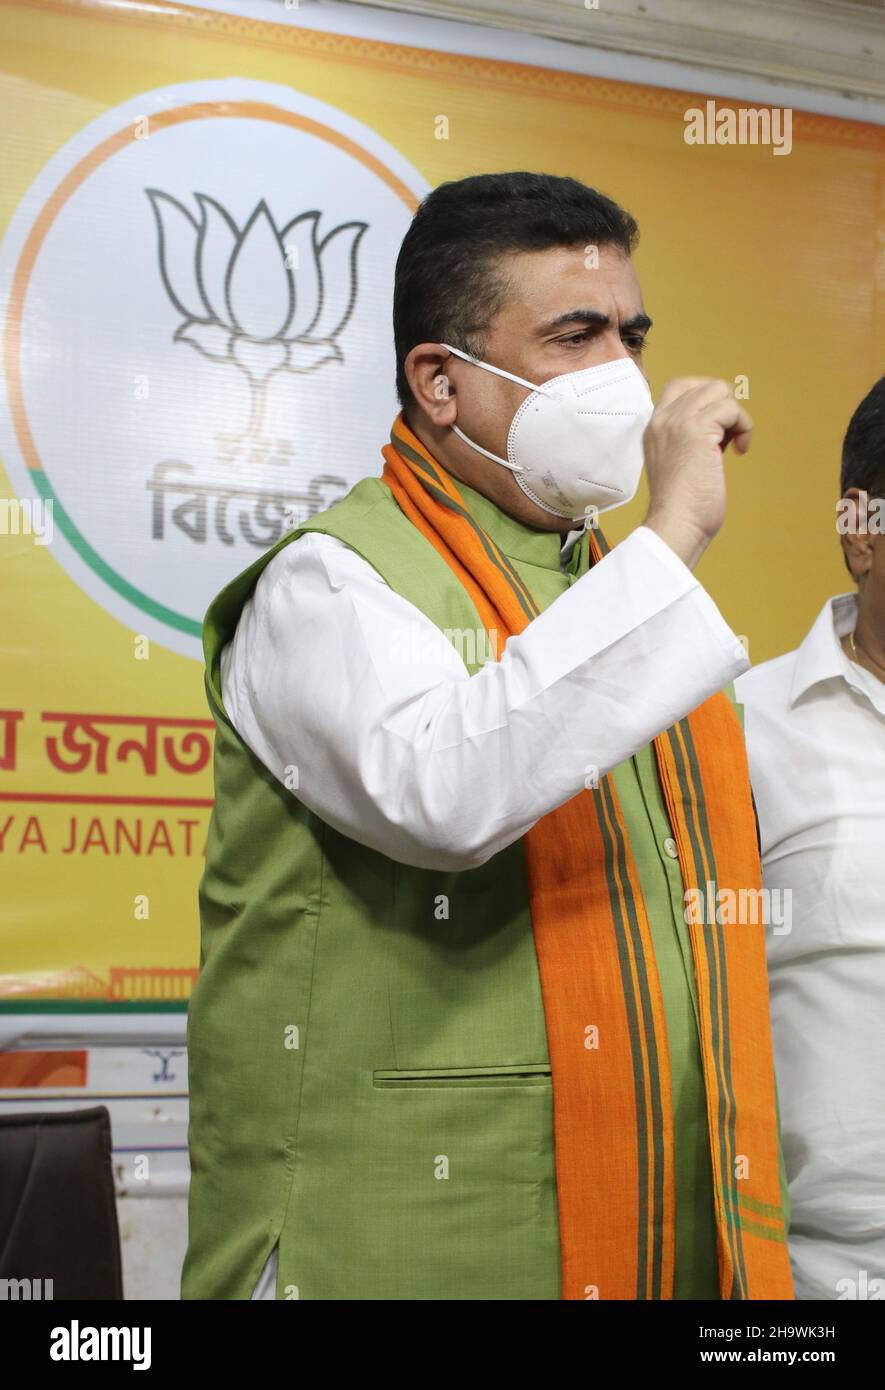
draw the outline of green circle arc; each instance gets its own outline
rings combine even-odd
[[[57,521],[62,533],[92,570],[119,595],[152,617],[188,635],[199,639],[202,634],[202,623],[177,612],[156,601],[134,586],[108,564],[88,542],[75,524],[58,498],[44,469],[30,469],[31,476],[43,499],[52,502],[53,523]]]

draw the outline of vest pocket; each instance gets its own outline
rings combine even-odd
[[[372,1299],[558,1299],[562,1289],[554,1158],[553,1091],[548,1060],[473,1066],[466,1065],[369,1071],[374,1085],[364,1085],[359,1161],[338,1160],[340,1181],[325,1168],[326,1190],[346,1191],[350,1215],[346,1232],[347,1245],[330,1256],[328,1232],[324,1246],[336,1286],[315,1296],[341,1298],[340,1288],[365,1283],[365,1270],[371,1270]]]
[[[529,1063],[474,1067],[456,1067],[429,1069],[397,1070],[374,1070],[372,1076],[373,1086],[377,1088],[397,1087],[502,1086],[533,1086],[549,1084],[551,1080],[551,1068],[549,1063]]]

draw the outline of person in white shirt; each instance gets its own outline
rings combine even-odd
[[[779,894],[779,924],[767,932],[773,1030],[784,1152],[791,1194],[790,1250],[798,1299],[885,1299],[885,542],[880,531],[885,514],[885,377],[881,378],[854,412],[843,443],[839,526],[845,562],[858,590],[829,599],[799,649],[753,668],[736,681],[737,698],[743,702],[751,773],[761,829],[765,889]]]

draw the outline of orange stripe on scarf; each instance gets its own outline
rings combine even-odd
[[[523,837],[533,927],[551,1062],[563,1299],[665,1299],[673,1296],[675,1240],[675,1181],[671,1080],[662,992],[640,882],[611,775],[541,818]],[[775,1104],[763,928],[700,925],[689,926],[696,972],[716,1211],[722,1298],[793,1298],[792,1283],[780,1211]],[[759,888],[760,869],[742,732],[729,700],[719,694],[654,741],[660,779],[677,847],[685,887]],[[540,611],[518,572],[471,516],[451,475],[437,463],[400,415],[394,423],[382,477],[404,513],[441,555],[468,592],[499,658],[507,638],[520,632]],[[591,531],[593,562],[601,562],[600,546]]]

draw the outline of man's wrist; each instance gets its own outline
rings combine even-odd
[[[711,538],[698,526],[683,516],[650,510],[642,524],[655,532],[690,570],[694,569],[707,547]]]

